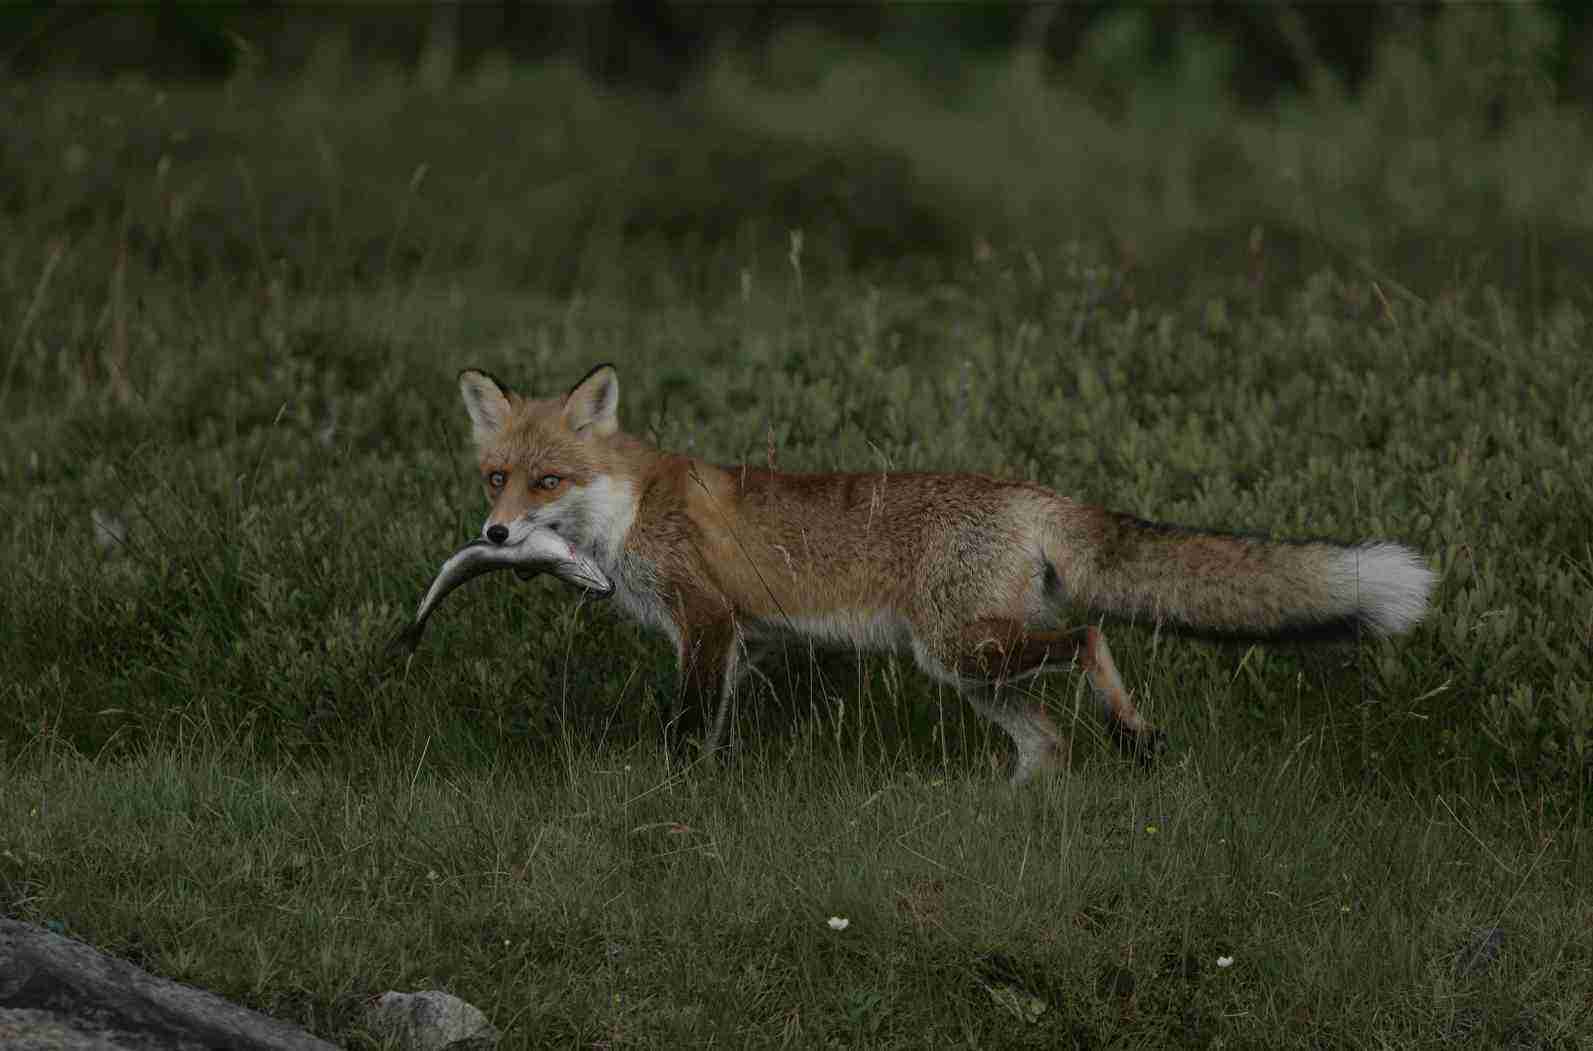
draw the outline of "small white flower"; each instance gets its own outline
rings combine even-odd
[[[850,921],[848,918],[837,916],[831,916],[827,922],[829,927],[833,930],[838,931],[842,931],[848,928]]]
[[[1229,968],[1234,962],[1234,957],[1230,956],[1219,956],[1216,961],[1217,968]]]

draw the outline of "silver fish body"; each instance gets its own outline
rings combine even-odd
[[[592,560],[574,550],[566,540],[550,530],[538,530],[513,546],[493,544],[483,539],[472,540],[445,561],[418,607],[414,621],[395,637],[388,647],[388,657],[402,656],[413,652],[419,642],[428,619],[449,593],[478,576],[495,571],[513,568],[521,579],[528,579],[540,573],[547,573],[583,590],[590,597],[600,599],[611,597],[615,589],[614,584]]]

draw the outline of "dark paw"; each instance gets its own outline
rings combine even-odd
[[[734,750],[722,745],[711,750],[700,737],[680,737],[672,738],[668,743],[670,763],[682,769],[700,769],[706,772],[731,769],[735,762]]]
[[[1158,760],[1168,749],[1168,737],[1165,731],[1152,727],[1146,727],[1137,733],[1121,725],[1113,726],[1113,735],[1118,748],[1142,767],[1149,768],[1154,766]]]
[[[704,757],[712,761],[717,769],[728,770],[735,766],[737,758],[737,750],[724,743],[720,743],[711,753],[704,751]]]
[[[702,730],[701,711],[693,706],[678,703],[661,711],[663,742],[672,762],[684,765],[699,759],[699,743]]]
[[[663,740],[671,765],[687,766],[697,758],[697,743],[694,737],[666,726]]]

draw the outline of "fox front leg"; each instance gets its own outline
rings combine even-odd
[[[666,734],[673,750],[681,750],[689,737],[700,735],[701,749],[704,754],[716,752],[724,746],[733,704],[734,687],[740,677],[741,655],[740,639],[733,620],[698,626],[682,633],[679,658],[680,672],[676,703]]]

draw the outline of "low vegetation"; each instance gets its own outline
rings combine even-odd
[[[361,1005],[381,990],[440,986],[484,1008],[512,1046],[1581,1046],[1593,1030],[1593,905],[1586,834],[1593,786],[1593,388],[1587,291],[1566,245],[1588,228],[1585,129],[1548,107],[1491,136],[1446,123],[1422,148],[1377,121],[1405,70],[1395,60],[1359,101],[1306,102],[1262,144],[1256,117],[1109,121],[1036,84],[1029,114],[1010,106],[1011,69],[954,108],[895,96],[893,128],[825,139],[814,114],[864,96],[845,76],[892,77],[861,62],[776,98],[708,86],[671,112],[597,92],[570,72],[497,70],[443,97],[376,82],[353,98],[325,85],[237,83],[220,92],[74,83],[11,84],[0,223],[0,588],[0,886],[5,909],[362,1048]],[[741,698],[736,759],[724,769],[674,764],[657,745],[673,664],[666,643],[550,582],[488,576],[450,600],[407,665],[378,659],[444,557],[479,528],[483,507],[453,375],[472,364],[539,393],[562,390],[600,360],[618,364],[626,428],[714,460],[807,469],[963,469],[1021,478],[1153,519],[1290,536],[1397,537],[1426,552],[1441,578],[1432,617],[1411,637],[1330,648],[1215,646],[1112,626],[1112,649],[1143,710],[1171,732],[1172,753],[1147,773],[1112,752],[1071,675],[1042,687],[1074,739],[1069,773],[1016,791],[1001,780],[1007,744],[903,661],[841,653],[770,662]],[[1268,173],[1255,154],[1295,141],[1301,156],[1376,126],[1338,191]],[[1068,138],[1014,161],[1001,119],[1032,119]],[[976,127],[991,140],[934,161],[942,131]],[[1401,182],[1422,149],[1448,181]],[[1146,185],[1163,185],[1162,210],[1129,218]],[[1564,152],[1527,155],[1535,134]]]

